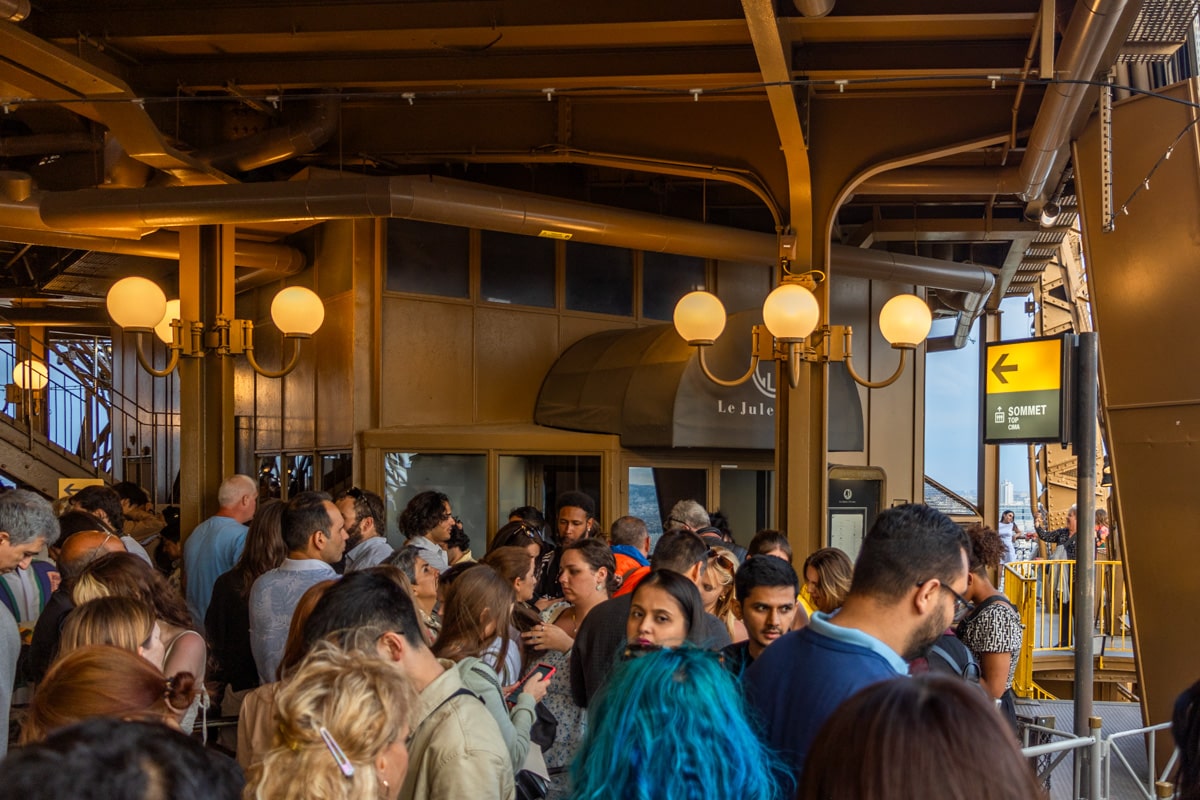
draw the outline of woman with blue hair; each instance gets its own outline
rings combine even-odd
[[[757,737],[747,719],[741,692],[715,653],[687,646],[649,651],[620,665],[590,709],[587,736],[571,767],[572,800],[698,800],[702,798],[736,798],[740,800],[773,800],[788,794],[779,790],[782,773],[774,766],[778,761]]]

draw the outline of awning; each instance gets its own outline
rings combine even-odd
[[[567,349],[552,366],[541,387],[535,411],[535,422],[549,427],[619,435],[623,447],[775,449],[775,363],[761,363],[752,379],[738,387],[726,388],[710,382],[700,370],[697,353],[682,340],[669,323],[631,330],[609,331],[588,336]],[[863,415],[857,388],[841,364],[833,364],[829,375],[829,451],[860,451],[864,448]],[[707,361],[714,374],[731,380],[744,373],[750,362],[751,327],[761,323],[761,310],[731,314],[724,334],[710,350]]]

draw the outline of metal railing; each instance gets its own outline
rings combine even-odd
[[[1071,796],[1078,798],[1086,796],[1087,800],[1099,800],[1099,789],[1102,785],[1104,750],[1099,718],[1092,717],[1091,722],[1091,735],[1086,737],[1076,736],[1072,733],[1038,725],[1025,726],[1026,733],[1035,732],[1045,737],[1059,737],[1060,741],[1023,747],[1022,752],[1026,758],[1040,765],[1037,774],[1038,780],[1045,782],[1069,752],[1086,749],[1086,759],[1075,758],[1073,764],[1073,792]],[[1083,780],[1082,768],[1085,761],[1088,768],[1087,782]],[[1089,791],[1081,792],[1081,787],[1086,786]]]
[[[113,387],[111,340],[101,337],[51,334],[46,341],[33,341],[34,348],[18,345],[16,335],[0,343],[0,378],[9,383],[15,364],[35,356],[47,366],[47,385],[36,395],[21,390],[12,391],[0,411],[0,422],[21,430],[27,435],[27,453],[36,454],[36,446],[48,447],[76,461],[80,466],[109,480],[132,479],[144,485],[157,500],[160,494],[153,475],[127,475],[123,459],[142,454],[139,447],[128,453],[127,442],[158,442],[178,436],[179,416],[177,411],[146,408]]]
[[[1135,782],[1142,796],[1148,800],[1155,800],[1157,788],[1167,780],[1173,770],[1179,755],[1178,747],[1176,748],[1161,774],[1156,776],[1155,772],[1156,752],[1156,732],[1171,729],[1171,723],[1160,724],[1112,734],[1104,740],[1103,800],[1108,800],[1111,796],[1111,780],[1112,764],[1115,758],[1127,773]],[[1145,736],[1147,743],[1147,773],[1145,777],[1139,776],[1122,751],[1113,743],[1116,740],[1137,735]]]
[[[1072,608],[1076,562],[1064,560],[1030,560],[1007,563],[1004,569],[1004,593],[1019,611],[1025,632],[1012,687],[1020,697],[1043,699],[1050,697],[1033,679],[1034,656],[1073,652],[1076,638]],[[1106,655],[1132,656],[1134,652],[1123,570],[1120,561],[1097,561],[1096,566],[1096,597],[1094,602],[1092,635],[1102,639],[1098,651],[1102,669]]]
[[[1174,795],[1163,791],[1170,786],[1167,781],[1179,756],[1177,747],[1160,775],[1155,773],[1156,751],[1156,733],[1170,729],[1172,723],[1164,723],[1103,736],[1102,722],[1099,717],[1091,717],[1089,723],[1091,736],[1081,737],[1050,727],[1033,724],[1022,726],[1025,743],[1032,737],[1042,739],[1058,737],[1058,741],[1022,747],[1023,755],[1037,765],[1037,778],[1048,787],[1050,774],[1056,769],[1069,752],[1086,750],[1084,759],[1074,759],[1072,796],[1086,800],[1112,800],[1112,765],[1116,760],[1133,781],[1141,797],[1150,800]],[[1147,769],[1144,776],[1139,775],[1115,742],[1135,736],[1145,736],[1147,749]],[[1082,769],[1085,763],[1088,771],[1085,781]]]

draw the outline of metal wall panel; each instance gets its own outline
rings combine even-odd
[[[1186,623],[1200,613],[1200,582],[1195,579],[1200,540],[1196,533],[1200,502],[1200,362],[1196,349],[1195,299],[1200,293],[1200,163],[1194,129],[1186,135],[1143,190],[1128,205],[1128,215],[1118,216],[1114,232],[1103,233],[1099,124],[1094,118],[1076,145],[1075,167],[1082,217],[1093,315],[1100,342],[1102,390],[1119,513],[1118,521],[1132,603],[1141,689],[1148,720],[1167,721],[1174,696],[1195,680],[1200,644]],[[1136,97],[1114,108],[1114,205],[1117,211],[1194,116],[1193,109],[1151,97]],[[1168,91],[1176,97],[1197,102],[1196,84],[1190,82]]]

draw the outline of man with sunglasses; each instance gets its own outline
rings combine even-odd
[[[784,757],[797,781],[816,732],[842,702],[866,686],[908,673],[908,662],[923,655],[952,622],[965,616],[971,607],[962,596],[968,581],[968,540],[962,529],[942,513],[923,505],[904,505],[882,512],[864,539],[849,593],[841,609],[831,615],[816,611],[807,627],[783,636],[763,652],[745,672],[746,697],[762,718],[766,741]]]
[[[347,537],[345,566],[344,571],[349,572],[370,568],[380,564],[395,551],[385,538],[384,521],[384,503],[379,495],[356,487],[352,487],[339,495],[335,503],[343,518]]]

